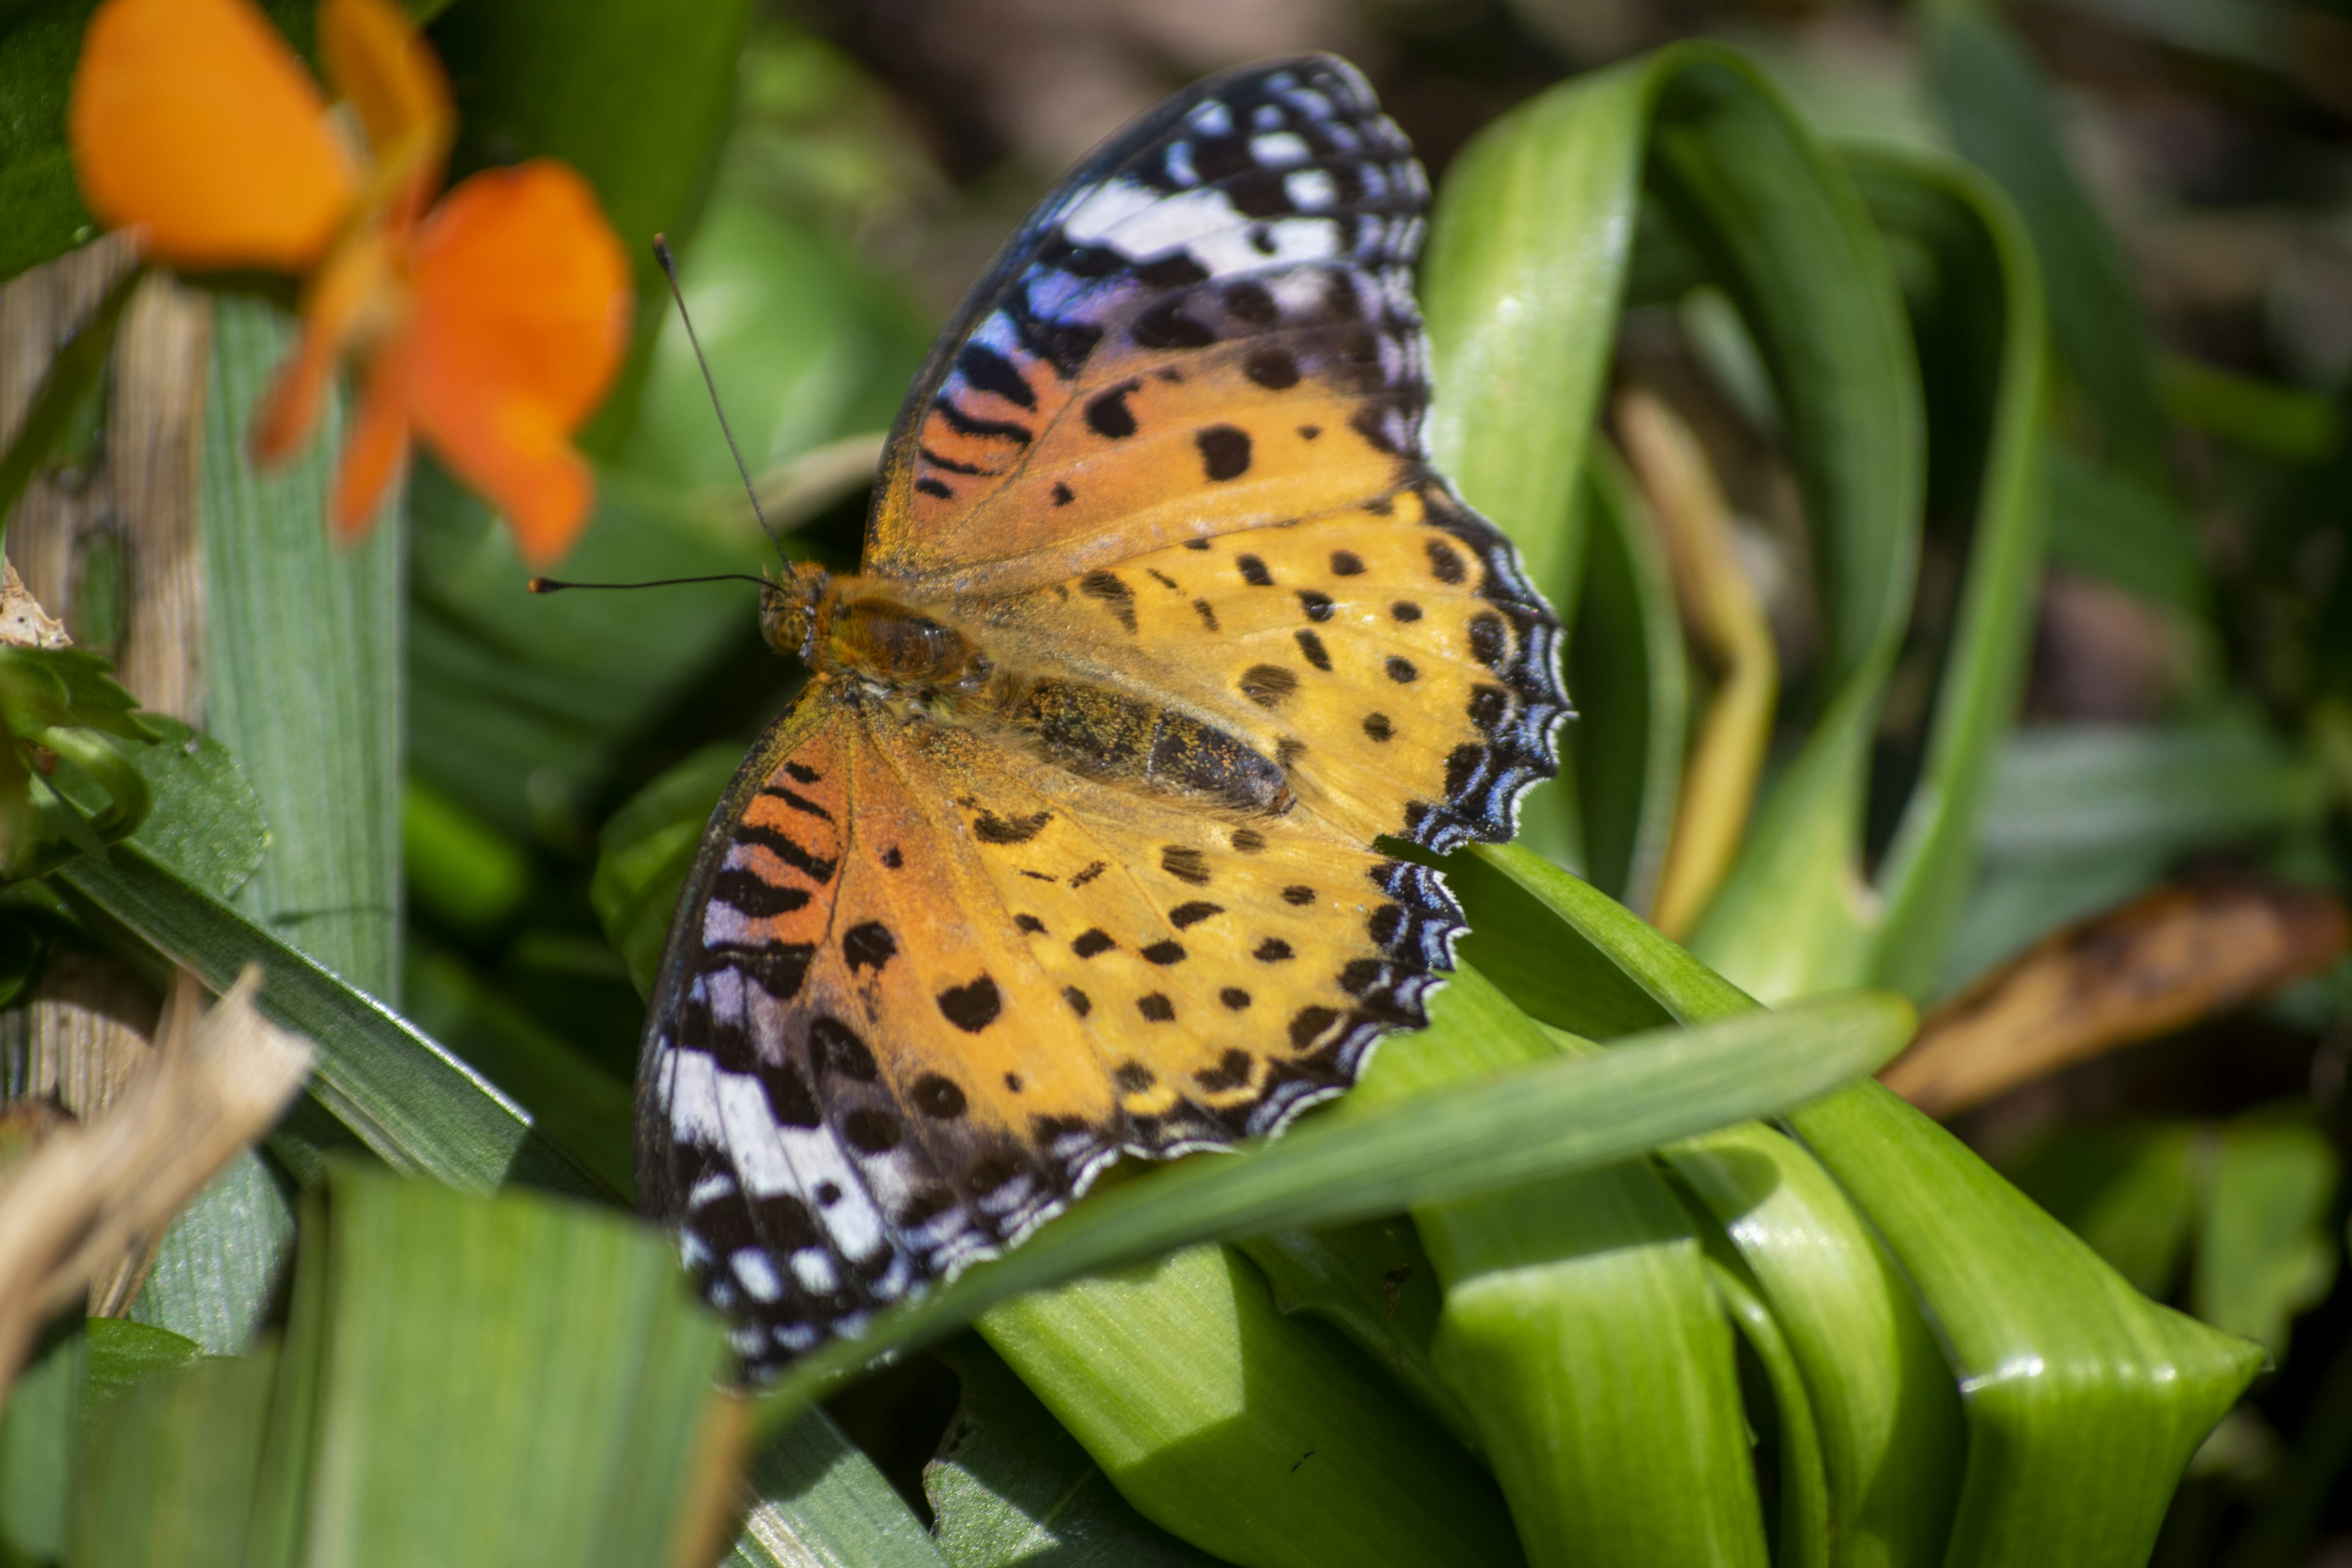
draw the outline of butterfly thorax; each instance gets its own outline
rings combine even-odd
[[[764,595],[761,616],[762,636],[776,650],[800,658],[815,677],[856,682],[881,693],[919,695],[976,690],[989,668],[971,637],[945,621],[901,600],[887,584],[858,576],[835,577],[811,563],[799,563]]]
[[[1202,717],[1058,670],[1024,668],[990,658],[977,640],[940,614],[906,603],[901,591],[883,579],[833,576],[803,562],[765,596],[761,619],[763,637],[776,650],[802,658],[815,678],[857,690],[887,707],[921,710],[1010,732],[1043,759],[1085,775],[1156,794],[1195,797],[1248,815],[1282,816],[1293,809],[1297,798],[1284,768],[1233,731]]]

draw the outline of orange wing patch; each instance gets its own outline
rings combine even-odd
[[[1066,184],[1015,240],[939,344],[895,432],[859,580],[796,574],[786,619],[816,679],[750,762],[714,822],[674,931],[640,1071],[647,1201],[680,1224],[688,1257],[756,1374],[1007,1243],[1064,1206],[1121,1150],[1159,1156],[1265,1134],[1353,1081],[1383,1031],[1420,1025],[1461,922],[1437,873],[1377,853],[1382,834],[1436,847],[1509,837],[1520,791],[1554,770],[1558,627],[1500,534],[1456,500],[1420,452],[1424,356],[1408,281],[1425,191],[1401,138],[1347,66],[1319,58],[1236,73],[1171,102]]]

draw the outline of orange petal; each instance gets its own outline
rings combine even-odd
[[[411,410],[420,434],[461,478],[488,497],[513,521],[526,554],[541,563],[561,554],[583,525],[593,496],[586,465],[568,447],[568,437],[601,399],[620,363],[626,341],[630,305],[626,261],[584,180],[562,164],[539,161],[475,175],[456,187],[419,226],[412,254]]]
[[[376,355],[370,367],[339,468],[333,510],[334,531],[339,538],[351,542],[363,537],[371,526],[385,488],[405,458],[408,445],[407,415],[409,357],[404,345],[395,345]]]
[[[387,0],[325,0],[319,16],[319,49],[327,76],[357,113],[384,177],[427,193],[437,181],[452,132],[454,118],[446,79],[435,55],[415,31],[404,10]]]
[[[105,0],[90,22],[74,79],[68,133],[82,193],[92,212],[110,226],[143,225],[151,253],[177,265],[201,268],[247,266],[299,272],[317,259],[355,199],[355,170],[326,118],[326,105],[300,64],[251,0]]]
[[[280,461],[299,447],[314,424],[321,398],[343,352],[357,338],[383,335],[401,309],[398,281],[392,271],[390,240],[372,231],[337,248],[312,279],[305,293],[301,337],[256,414],[249,436],[256,457],[265,462]]]

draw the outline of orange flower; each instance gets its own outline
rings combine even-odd
[[[362,390],[335,487],[333,522],[345,538],[363,532],[415,431],[454,472],[500,507],[535,563],[561,556],[584,524],[593,499],[592,476],[569,437],[601,399],[622,359],[630,312],[626,262],[587,184],[568,167],[544,159],[471,176],[427,208],[441,180],[454,119],[439,64],[393,0],[323,0],[318,23],[321,60],[349,114],[337,113],[251,0],[104,0],[90,23],[75,79],[68,133],[89,207],[110,226],[136,226],[149,254],[186,269],[264,268],[303,276],[302,336],[255,418],[253,447],[265,461],[285,458],[309,435],[333,370],[348,354],[362,362]]]

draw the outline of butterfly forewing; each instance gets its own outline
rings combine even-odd
[[[1426,191],[1406,145],[1351,68],[1322,57],[1217,78],[1151,113],[1046,200],[943,337],[901,416],[876,501],[863,579],[957,626],[984,655],[987,695],[908,697],[821,676],[754,753],[713,821],[672,933],[640,1077],[647,1204],[677,1224],[707,1294],[738,1317],[737,1347],[758,1373],[1014,1239],[1066,1205],[1121,1149],[1157,1156],[1275,1131],[1301,1109],[1348,1087],[1383,1030],[1421,1025],[1461,920],[1437,873],[1378,853],[1383,834],[1436,847],[1510,837],[1519,794],[1556,768],[1558,627],[1504,539],[1428,468],[1420,447],[1425,355],[1408,281]]]

